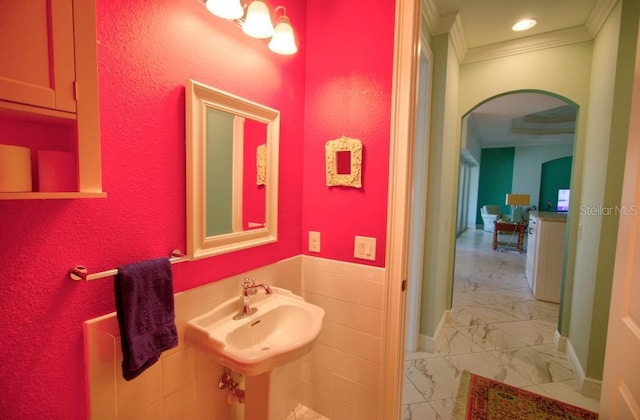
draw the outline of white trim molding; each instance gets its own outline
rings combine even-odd
[[[560,334],[558,330],[557,329],[554,333],[554,343],[556,347],[556,350],[562,352],[566,352],[567,343],[567,339]]]
[[[452,316],[451,311],[447,309],[443,314],[434,333],[433,337],[421,334],[420,333],[419,340],[419,351],[425,351],[431,353],[435,353],[439,343],[443,335],[443,331],[445,327],[451,324]]]
[[[394,60],[393,66],[390,146],[389,163],[389,182],[386,249],[387,265],[385,280],[385,308],[383,312],[384,331],[383,336],[383,352],[382,419],[398,419],[402,409],[402,393],[404,377],[405,339],[407,300],[405,283],[408,273],[408,263],[407,259],[409,242],[412,158],[411,151],[415,138],[419,51],[420,23],[420,0],[396,0]]]
[[[462,61],[464,64],[531,52],[549,48],[557,47],[582,42],[589,41],[593,39],[591,35],[584,26],[578,26],[571,28],[557,31],[489,45],[470,49]]]
[[[578,391],[583,395],[589,398],[598,399],[600,398],[601,389],[603,381],[587,377],[574,349],[569,339],[563,337],[566,343],[566,352],[569,359],[571,361],[577,376],[578,384]]]
[[[600,0],[596,2],[585,25],[587,29],[593,38],[595,38],[604,23],[619,0]]]

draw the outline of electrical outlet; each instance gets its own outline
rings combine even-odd
[[[354,257],[356,258],[370,260],[375,261],[376,257],[376,238],[360,236],[355,236],[354,249]]]
[[[308,239],[309,243],[308,246],[309,251],[314,252],[320,252],[320,232],[314,231],[309,231]]]

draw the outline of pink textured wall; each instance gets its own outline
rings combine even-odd
[[[304,183],[302,240],[305,254],[318,255],[307,251],[308,231],[319,231],[321,235],[321,257],[385,267],[386,218],[387,214],[388,173],[394,30],[394,0],[380,0],[370,7],[364,7],[361,2],[334,0],[307,0],[308,21],[307,26],[307,47],[310,52],[307,56],[306,70]],[[342,136],[361,139],[363,146],[362,188],[338,187],[326,187],[324,143]],[[371,261],[353,258],[355,235],[377,237],[376,260]]]
[[[300,253],[303,129],[305,3],[289,0],[277,2],[286,6],[301,45],[301,53],[292,57],[277,56],[268,50],[265,41],[247,38],[236,25],[210,15],[199,0],[147,0],[125,1],[97,0],[103,182],[107,199],[0,201],[0,307],[2,311],[0,318],[0,417],[4,419],[85,419],[86,413],[82,322],[114,310],[112,278],[77,284],[67,277],[68,269],[81,263],[94,272],[114,268],[121,264],[166,255],[174,248],[186,249],[185,216],[185,87],[188,77],[281,110],[281,154],[279,242],[219,257],[174,265],[175,291],[188,289]]]

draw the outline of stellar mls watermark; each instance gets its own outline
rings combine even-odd
[[[580,216],[634,216],[638,215],[639,207],[636,205],[623,205],[607,206],[601,204],[597,205],[580,205]]]

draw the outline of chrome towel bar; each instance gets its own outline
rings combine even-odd
[[[86,266],[75,266],[73,269],[69,270],[69,276],[72,280],[77,281],[83,280],[88,281],[99,279],[107,277],[114,276],[119,272],[115,269],[99,272],[88,274]],[[170,257],[170,262],[173,264],[188,261],[188,257],[183,254],[180,250],[176,249],[171,252]]]

